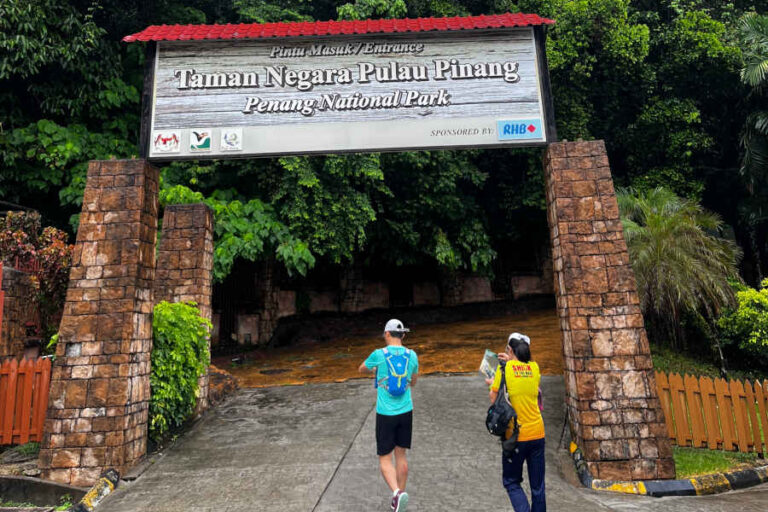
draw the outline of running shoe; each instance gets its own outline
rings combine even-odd
[[[407,493],[403,491],[399,491],[397,495],[393,497],[391,505],[394,512],[406,512],[408,503],[409,497]]]

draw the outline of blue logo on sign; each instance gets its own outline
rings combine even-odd
[[[544,134],[541,125],[541,119],[524,119],[522,120],[497,121],[497,131],[499,140],[515,140],[544,139]]]

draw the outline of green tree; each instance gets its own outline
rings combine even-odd
[[[37,106],[33,111],[49,113],[74,112],[86,99],[73,94],[69,99],[59,93],[50,96],[43,94],[55,85],[71,92],[72,83],[67,78],[77,77],[85,80],[83,72],[85,62],[95,54],[104,31],[93,20],[93,4],[82,13],[69,3],[52,0],[31,0],[25,1],[6,1],[0,4],[0,81],[5,86],[0,89],[0,111],[3,115],[6,128],[11,128],[17,120],[28,119],[29,109]],[[29,100],[23,95],[31,95]]]
[[[0,197],[13,202],[37,206],[60,227],[66,226],[67,214],[76,212],[84,184],[86,164],[89,159],[135,156],[139,121],[138,112],[138,89],[123,76],[123,57],[117,42],[106,39],[106,30],[97,24],[98,4],[90,2],[65,2],[49,0],[31,0],[27,2],[13,1],[0,3]]]
[[[758,278],[765,274],[763,265],[768,255],[768,207],[765,200],[768,195],[768,98],[765,93],[765,88],[768,83],[768,16],[749,14],[742,19],[740,27],[741,40],[744,50],[744,66],[741,72],[741,77],[744,83],[751,88],[750,99],[753,107],[746,120],[741,141],[744,151],[740,169],[749,196],[742,206],[742,217],[750,232],[750,247],[755,256]]]
[[[596,123],[608,121],[637,103],[637,91],[631,90],[649,50],[649,28],[631,17],[629,0],[521,0],[518,5],[523,12],[536,12],[557,22],[549,31],[547,49],[557,116],[557,127],[560,137],[573,140],[579,137],[589,139],[598,134]],[[608,118],[600,117],[598,110],[613,112]]]
[[[399,18],[404,17],[407,13],[407,8],[404,0],[355,0],[355,2],[342,5],[337,9],[339,20],[355,20],[375,18]]]
[[[700,316],[711,325],[724,309],[734,304],[734,293],[729,280],[738,279],[739,250],[734,242],[723,237],[724,226],[719,216],[704,209],[694,201],[678,197],[668,189],[658,188],[644,192],[625,190],[618,192],[619,206],[631,263],[636,279],[642,308],[649,325],[649,330],[657,341],[668,340],[674,347],[681,348],[685,342],[683,324],[685,315]]]
[[[205,202],[214,211],[214,262],[213,275],[215,280],[221,281],[228,275],[236,259],[240,258],[249,261],[258,261],[266,257],[274,258],[282,262],[289,273],[297,272],[303,276],[314,265],[315,260],[306,243],[291,234],[287,226],[278,220],[273,208],[256,199],[244,203],[238,200],[227,201],[213,197],[205,199],[202,194],[181,185],[165,187],[160,191],[160,202],[162,206]]]
[[[312,19],[311,12],[311,3],[298,0],[266,1],[265,0],[234,0],[234,8],[241,22],[251,22],[262,23],[288,21],[308,21]]]
[[[56,0],[0,3],[0,198],[38,207],[61,228],[78,209],[88,159],[135,156],[137,152],[139,100],[143,71],[142,45],[122,45],[119,39],[150,24],[254,22],[487,14],[521,10],[554,18],[558,23],[548,28],[548,51],[559,135],[563,138],[605,138],[616,182],[646,191],[664,183],[682,196],[700,199],[737,227],[738,240],[766,264],[765,174],[751,165],[766,137],[758,132],[745,159],[744,178],[739,178],[738,136],[748,107],[758,113],[765,110],[762,90],[757,86],[747,100],[738,76],[741,53],[733,26],[745,10],[766,11],[767,0],[382,0],[236,0],[227,3],[210,0]],[[402,249],[393,264],[437,262],[442,268],[486,269],[500,247],[541,246],[546,240],[541,164],[535,150],[427,153],[174,163],[162,169],[166,188],[180,184],[238,210],[225,214],[239,220],[265,216],[281,225],[279,230],[304,243],[309,254],[331,265],[344,265],[353,258],[376,265],[389,256],[381,251],[398,234]],[[741,46],[752,55],[760,54],[760,38],[745,39]],[[249,243],[232,245],[231,254],[255,254]],[[271,255],[276,245],[267,236],[261,250]],[[420,194],[417,198],[408,187],[412,182]],[[238,229],[236,237],[245,240],[247,232]]]
[[[437,264],[451,272],[462,269],[487,272],[496,254],[491,246],[485,217],[477,198],[488,175],[479,169],[473,159],[477,151],[435,152],[410,152],[386,155],[384,162],[389,172],[385,175],[388,191],[377,198],[378,219],[372,229],[372,239],[369,251],[375,260],[393,266],[428,264]]]

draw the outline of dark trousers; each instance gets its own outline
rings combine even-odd
[[[503,470],[503,484],[506,489],[515,512],[546,512],[545,487],[545,439],[519,442],[510,460],[503,456],[502,466]],[[521,486],[523,462],[527,463],[529,480],[531,491],[531,504],[529,505],[526,495]]]

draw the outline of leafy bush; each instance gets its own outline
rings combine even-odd
[[[151,385],[150,418],[149,433],[153,440],[160,440],[170,429],[179,427],[194,411],[198,394],[198,377],[203,375],[209,363],[208,337],[212,326],[208,320],[200,316],[200,312],[195,303],[170,303],[163,301],[154,308],[153,329],[154,344],[151,359],[152,370],[150,380]]]
[[[39,321],[37,336],[48,338],[55,333],[59,323],[66,295],[72,258],[73,246],[67,243],[67,234],[51,226],[42,228],[40,214],[36,212],[8,212],[0,228],[0,259],[30,273],[33,285],[32,296],[28,297],[36,309]]]
[[[764,279],[761,283],[759,290],[739,285],[736,295],[738,306],[735,310],[729,311],[718,319],[718,326],[724,339],[750,354],[764,361],[768,361],[768,279]]]

